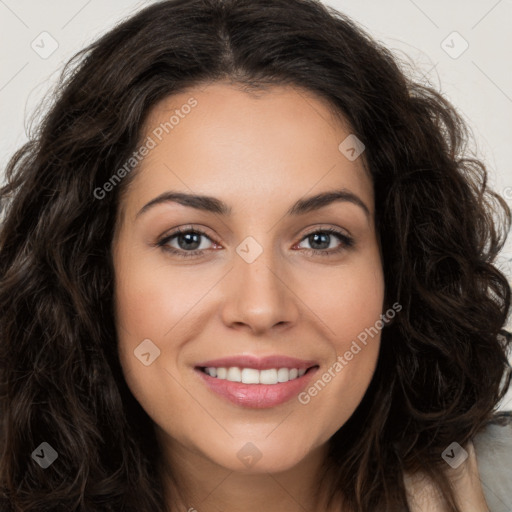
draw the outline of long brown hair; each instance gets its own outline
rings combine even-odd
[[[136,169],[100,199],[97,192],[137,149],[148,112],[160,99],[193,86],[226,79],[255,89],[287,84],[306,89],[327,101],[365,145],[364,159],[374,181],[376,222],[382,248],[387,304],[400,303],[403,309],[382,332],[381,351],[373,379],[357,410],[330,441],[330,456],[326,462],[331,498],[341,497],[349,510],[364,512],[409,510],[402,479],[403,471],[423,470],[440,486],[453,512],[458,512],[440,453],[455,440],[463,446],[491,417],[511,380],[507,356],[511,340],[503,329],[510,306],[510,286],[494,263],[511,224],[511,213],[504,200],[488,188],[485,164],[467,154],[468,132],[459,114],[438,92],[407,77],[395,58],[347,17],[315,0],[170,0],[150,5],[75,56],[62,73],[58,94],[32,139],[13,156],[6,170],[7,183],[0,191],[5,213],[0,232],[0,401],[1,413],[0,510],[32,512],[83,511],[164,512],[163,485],[155,463],[160,455],[150,420],[125,384],[116,352],[116,332],[113,317],[113,272],[111,242],[120,198]],[[30,456],[45,441],[59,454],[51,466],[43,470]]]

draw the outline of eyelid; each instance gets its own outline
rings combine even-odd
[[[187,224],[168,230],[158,237],[159,241],[160,240],[168,239],[177,235],[190,232],[196,232],[207,237],[211,240],[220,245],[216,240],[216,237],[212,234],[213,232],[208,228],[201,225],[193,224]]]
[[[213,249],[197,249],[190,251],[186,251],[182,249],[171,248],[167,247],[168,242],[181,234],[193,232],[199,235],[207,238],[215,245],[221,246],[223,245],[208,233],[209,229],[202,226],[198,227],[196,225],[188,224],[190,225],[180,226],[169,231],[160,237],[154,245],[159,247],[179,257],[185,257],[201,256]],[[294,248],[310,236],[317,233],[326,233],[339,239],[340,243],[340,248],[324,250],[318,249],[301,249],[300,251],[316,255],[329,256],[333,256],[340,252],[345,251],[351,248],[355,245],[355,240],[348,232],[342,228],[329,226],[325,227],[316,225],[311,227],[308,231],[301,235],[300,239],[294,244]]]
[[[342,234],[348,238],[353,238],[350,233],[346,229],[338,227],[334,227],[331,225],[315,225],[311,227],[311,229],[307,228],[307,230],[302,236],[301,240],[306,237],[312,234],[319,232],[329,232]]]
[[[216,237],[212,236],[209,232],[209,229],[202,226],[192,225],[183,225],[169,230],[159,237],[155,245],[165,245],[169,240],[174,238],[182,234],[193,232],[199,234],[204,237],[209,239],[213,243],[217,245],[222,245],[216,241]],[[192,251],[186,251],[189,252],[194,252]]]

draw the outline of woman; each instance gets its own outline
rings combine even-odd
[[[170,0],[146,8],[82,52],[80,62],[63,77],[61,91],[36,137],[11,159],[2,195],[7,201],[1,236],[1,255],[2,511],[210,511],[214,510],[349,511],[483,510],[511,497],[504,474],[511,467],[512,425],[494,412],[510,383],[509,334],[503,329],[510,306],[510,286],[494,264],[512,217],[502,197],[487,188],[485,165],[464,155],[465,127],[454,108],[436,92],[405,78],[393,57],[344,16],[312,0]],[[502,473],[479,471],[495,448]]]

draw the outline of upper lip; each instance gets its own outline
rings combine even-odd
[[[195,365],[200,368],[213,367],[230,367],[251,368],[261,370],[276,368],[301,369],[307,369],[318,365],[316,361],[298,359],[291,357],[279,355],[274,355],[263,357],[258,357],[251,355],[242,355],[238,356],[234,356],[205,361]]]

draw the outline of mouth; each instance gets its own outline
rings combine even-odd
[[[250,408],[271,408],[284,403],[288,401],[301,392],[319,368],[317,362],[278,356],[273,356],[261,359],[250,356],[240,356],[242,357],[218,359],[201,363],[194,368],[206,386],[217,395],[239,406]]]
[[[262,370],[251,368],[229,367],[198,367],[199,370],[211,377],[222,380],[226,380],[232,382],[240,382],[244,384],[255,384],[274,385],[291,381],[300,378],[316,366],[305,369],[291,368],[273,368]]]

